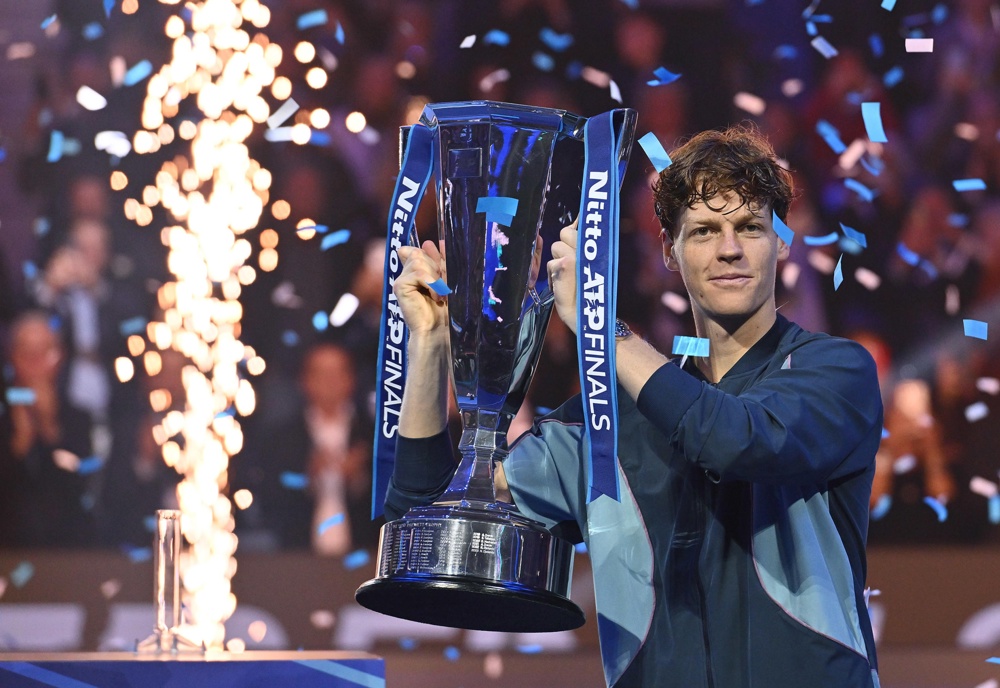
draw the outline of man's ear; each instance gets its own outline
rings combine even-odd
[[[663,241],[663,254],[665,266],[671,271],[679,271],[679,266],[677,261],[673,254],[675,246],[673,241],[668,235],[665,230],[660,234]]]
[[[779,238],[778,241],[778,246],[777,259],[779,262],[782,261],[787,260],[790,254],[790,249],[789,245]]]

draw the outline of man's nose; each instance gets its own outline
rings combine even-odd
[[[741,258],[743,255],[742,243],[734,230],[726,229],[721,234],[718,249],[718,255],[721,260],[731,261]]]

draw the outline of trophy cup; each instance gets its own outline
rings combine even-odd
[[[463,425],[459,447],[460,463],[447,489],[433,505],[415,508],[381,528],[376,578],[363,584],[355,594],[360,605],[385,614],[431,624],[478,630],[536,632],[572,629],[584,624],[584,613],[569,598],[574,546],[522,514],[506,491],[498,491],[493,480],[494,464],[508,455],[507,431],[524,398],[536,366],[554,299],[548,287],[538,292],[539,260],[533,258],[539,235],[547,249],[580,210],[586,119],[560,110],[484,101],[427,105],[419,124],[431,132],[431,168],[436,179],[439,234],[445,256],[454,390]],[[636,112],[621,108],[610,113],[612,126],[617,130],[617,167],[623,172],[633,140]],[[405,127],[401,138],[414,135]]]

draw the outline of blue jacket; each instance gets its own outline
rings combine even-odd
[[[882,408],[874,362],[860,344],[822,334],[808,333],[779,315],[775,326],[714,386],[692,366],[663,365],[645,385],[636,402],[619,392],[619,502],[603,496],[588,504],[582,405],[578,396],[543,418],[512,447],[503,469],[519,509],[563,536],[585,540],[592,561],[603,664],[608,686],[676,686],[686,688],[878,688],[875,648],[864,599],[868,505],[876,451],[881,438]],[[414,466],[442,457],[446,436],[424,440],[400,440],[396,472],[386,500],[387,518],[399,517],[409,506],[434,500],[451,477],[441,459],[418,480]]]

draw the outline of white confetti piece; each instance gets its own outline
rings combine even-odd
[[[782,283],[785,288],[790,290],[794,289],[801,274],[801,268],[797,263],[791,262],[787,262],[782,269],[781,274]]]
[[[476,35],[469,35],[464,38],[461,43],[459,47],[463,49],[466,49],[471,47],[475,44],[476,40]]]
[[[84,85],[79,88],[76,94],[76,100],[82,107],[89,111],[99,111],[107,106],[107,99],[89,86]]]
[[[969,487],[972,492],[980,495],[988,499],[993,497],[1000,493],[1000,488],[994,483],[980,476],[973,476],[970,480]]]
[[[811,40],[811,44],[823,57],[829,59],[839,54],[838,53],[837,49],[822,36],[817,36]]]
[[[610,96],[612,99],[619,103],[623,102],[621,93],[619,88],[617,84],[614,80],[610,80],[609,84]]]
[[[268,128],[273,130],[291,117],[300,107],[293,98],[288,98],[267,120],[267,124]]]
[[[989,410],[986,404],[982,402],[976,402],[965,408],[965,416],[968,422],[975,422],[984,418],[989,415]]]
[[[677,314],[682,314],[688,311],[690,306],[688,300],[682,296],[673,292],[663,292],[661,296],[661,303],[672,311]]]
[[[933,38],[907,38],[905,41],[905,49],[907,53],[928,53],[933,52],[934,40]]]
[[[735,94],[733,101],[735,106],[755,116],[760,116],[766,111],[766,101],[762,98],[756,95],[742,91]]]
[[[116,579],[109,579],[101,584],[100,589],[104,597],[109,600],[115,597],[122,588],[122,584],[120,580]]]
[[[333,611],[322,609],[314,610],[310,615],[310,622],[315,628],[323,630],[332,628],[335,622],[335,615]]]
[[[893,472],[898,475],[901,475],[909,472],[915,469],[917,465],[917,461],[914,455],[910,454],[905,454],[896,459],[893,464]]]
[[[881,284],[881,278],[876,273],[865,267],[859,267],[854,273],[856,281],[861,284],[870,291],[878,289]]]
[[[819,272],[829,275],[833,273],[836,266],[836,262],[831,256],[820,250],[813,250],[808,254],[807,258],[810,265]]]
[[[992,377],[981,377],[976,380],[976,388],[980,391],[994,396],[1000,393],[1000,380]]]

